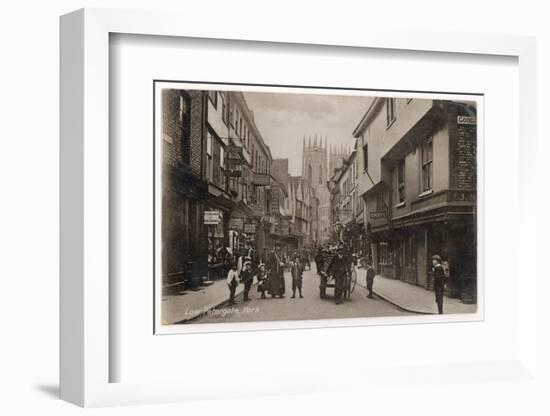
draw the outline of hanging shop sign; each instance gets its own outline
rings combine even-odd
[[[214,210],[210,210],[208,211],[204,211],[204,224],[207,225],[217,225],[219,224],[221,220],[220,211]]]
[[[226,164],[233,165],[242,165],[244,160],[243,155],[243,147],[239,146],[230,145],[225,147],[226,156],[225,160]]]
[[[265,215],[267,216],[262,216],[261,221],[268,224],[275,224],[275,217],[271,215]]]
[[[244,228],[244,218],[242,217],[234,217],[230,219],[229,224],[229,228],[233,230],[240,231],[242,232]]]
[[[225,175],[228,177],[234,178],[238,178],[242,177],[242,171],[238,170],[235,170],[229,169],[225,171]]]
[[[244,233],[247,234],[255,234],[256,232],[256,224],[254,223],[245,223],[244,226]]]
[[[277,184],[273,185],[270,191],[270,200],[271,204],[270,205],[271,213],[275,213],[279,211],[279,188]]]
[[[371,211],[369,215],[371,219],[385,219],[387,216],[387,211],[385,210],[381,210],[383,211]]]
[[[270,184],[270,176],[266,174],[264,174],[254,173],[253,178],[253,182],[254,186],[269,186]]]

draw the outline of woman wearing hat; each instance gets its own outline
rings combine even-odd
[[[432,261],[433,267],[432,269],[434,281],[433,285],[435,294],[435,299],[438,309],[438,314],[443,314],[443,303],[445,286],[446,280],[446,276],[445,271],[441,263],[442,260],[440,255],[437,254],[432,256]]]

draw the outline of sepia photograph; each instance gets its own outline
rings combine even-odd
[[[353,318],[397,317],[475,314],[478,310],[478,111],[480,97],[458,94],[419,94],[405,92],[283,87],[155,81],[154,121],[155,175],[155,319],[157,332],[200,324],[201,331],[208,331],[212,324],[338,320]]]

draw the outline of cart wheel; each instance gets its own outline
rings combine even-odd
[[[349,299],[351,294],[351,274],[349,274],[346,276],[345,287],[345,291],[344,296],[345,294],[345,299]]]
[[[350,294],[353,293],[357,283],[357,272],[355,268],[354,268],[351,275],[350,288]]]

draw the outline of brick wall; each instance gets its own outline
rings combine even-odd
[[[189,166],[192,173],[199,178],[202,177],[203,155],[203,95],[203,91],[188,91],[191,97],[191,114],[190,137],[190,151]]]
[[[162,92],[162,134],[163,162],[177,168],[181,163],[181,123],[179,117],[179,91],[164,89]]]
[[[166,89],[162,91],[162,122],[163,154],[164,162],[176,167],[183,164],[188,166],[191,172],[198,178],[202,178],[203,174],[204,156],[205,152],[203,148],[205,143],[204,131],[203,108],[203,91],[184,91],[190,96],[190,115],[189,119],[182,122],[180,118],[180,101],[182,90]],[[188,138],[183,134],[184,130],[188,131]],[[187,121],[190,125],[184,125]]]
[[[455,183],[457,188],[462,189],[476,189],[476,142],[477,130],[476,125],[458,124],[457,129],[457,134],[455,156]]]
[[[167,175],[167,180],[163,182],[162,217],[162,238],[163,250],[162,265],[164,276],[164,283],[180,282],[190,278],[194,280],[207,273],[206,265],[207,239],[203,238],[207,230],[203,223],[204,202],[196,198],[180,193],[181,189],[196,189],[196,184],[186,182],[177,184],[172,182],[172,176]],[[202,91],[187,91],[167,89],[161,93],[163,163],[188,172],[198,179],[204,178],[206,161],[206,140],[203,107],[204,99]],[[183,95],[185,101],[184,110],[180,116],[180,99]]]

